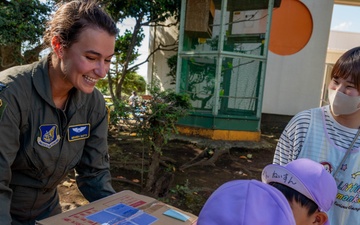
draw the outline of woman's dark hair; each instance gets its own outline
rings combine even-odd
[[[300,203],[300,205],[307,208],[308,210],[308,217],[317,211],[319,207],[318,206],[315,202],[308,198],[306,196],[295,190],[294,189],[282,184],[275,182],[270,182],[269,185],[273,186],[277,189],[282,192],[289,202],[293,201],[294,200],[299,203]]]
[[[47,24],[47,28],[44,34],[44,42],[47,46],[51,46],[51,40],[53,36],[58,36],[62,47],[67,48],[71,47],[71,45],[77,41],[81,32],[85,29],[90,27],[93,28],[98,28],[103,30],[114,36],[118,35],[118,30],[115,23],[111,17],[102,9],[97,1],[89,0],[75,0],[70,2],[62,4],[54,14],[52,18]]]
[[[360,91],[360,47],[356,47],[349,50],[342,55],[340,57],[336,62],[332,70],[331,75],[331,79],[336,78],[341,78],[346,79],[349,77],[351,77],[354,84],[356,88]]]

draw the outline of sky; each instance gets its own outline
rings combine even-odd
[[[351,6],[341,5],[335,4],[334,6],[331,25],[331,30],[343,31],[360,33],[360,22],[359,18],[360,12],[360,7],[358,6]]]

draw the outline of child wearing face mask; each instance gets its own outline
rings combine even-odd
[[[278,142],[275,153],[273,163],[277,164],[284,165],[298,158],[308,158],[323,164],[336,180],[338,191],[335,202],[328,214],[331,225],[350,224],[360,224],[360,198],[359,194],[360,184],[360,109],[360,47],[356,47],[344,53],[336,62],[331,73],[331,81],[328,86],[329,94],[329,105],[324,106],[303,111],[294,116],[286,126]]]

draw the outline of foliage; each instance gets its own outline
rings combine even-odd
[[[42,35],[45,28],[45,23],[50,13],[53,2],[51,1],[44,3],[38,0],[12,0],[8,1],[0,1],[0,71],[13,66],[25,63],[29,63],[38,60],[39,54],[42,49],[41,40]]]
[[[135,72],[130,72],[125,78],[122,88],[124,93],[128,95],[130,95],[132,91],[136,91],[139,93],[144,93],[146,90],[146,83],[145,78]],[[96,86],[102,93],[106,95],[110,95],[109,84],[109,80],[107,79],[102,79],[97,82]],[[113,83],[113,88],[115,88]]]
[[[161,90],[158,82],[153,82],[149,90],[152,98],[146,105],[146,111],[143,117],[143,121],[138,131],[138,133],[143,139],[146,146],[149,146],[150,164],[148,171],[145,190],[158,196],[166,193],[169,186],[173,178],[171,172],[168,168],[161,170],[160,165],[162,152],[161,151],[162,147],[168,142],[170,135],[177,131],[175,126],[179,118],[186,116],[191,108],[189,96],[185,94],[177,94],[170,90],[162,91]]]
[[[164,196],[170,187],[174,174],[175,167],[170,163],[164,163],[161,158],[163,145],[166,145],[170,137],[170,135],[177,132],[176,125],[178,119],[188,114],[191,107],[189,95],[183,94],[178,94],[170,90],[161,91],[159,82],[153,82],[148,88],[152,99],[141,102],[137,107],[128,106],[124,101],[116,101],[109,107],[110,115],[110,125],[117,126],[119,130],[124,130],[130,133],[135,133],[141,138],[147,152],[143,156],[145,160],[149,159],[148,168],[142,170],[142,174],[147,173],[145,188],[146,192],[155,196]]]
[[[202,198],[204,197],[198,194],[199,189],[190,187],[190,183],[188,179],[186,179],[184,184],[178,184],[173,188],[170,191],[171,195],[172,193],[172,198],[175,199],[175,202],[169,202],[169,200],[167,200],[169,205],[181,205],[184,209],[185,210],[192,213],[196,212],[200,212],[201,209],[206,199]]]
[[[122,86],[123,92],[128,95],[130,95],[132,91],[136,91],[138,94],[141,93],[145,93],[146,87],[146,82],[144,78],[140,75],[136,73],[132,72],[125,77],[125,78],[124,82]]]
[[[96,88],[100,90],[100,92],[104,95],[109,95],[109,91],[108,82],[106,79],[100,79],[96,84]]]
[[[115,103],[111,112],[111,116],[110,120],[113,125],[117,124],[123,126],[122,130],[127,130],[131,133],[136,133],[143,141],[147,153],[144,155],[149,157],[149,166],[146,170],[147,176],[145,187],[145,191],[156,196],[160,196],[167,192],[173,176],[174,166],[171,164],[161,163],[162,167],[160,165],[163,146],[167,144],[171,134],[177,132],[176,125],[178,119],[188,114],[191,107],[189,96],[185,94],[178,94],[169,90],[163,91],[162,92],[158,82],[153,82],[148,89],[152,98],[149,100],[144,101],[137,107],[132,107],[127,105],[122,102]]]
[[[145,36],[141,27],[136,37],[133,37],[133,33],[130,30],[126,29],[123,35],[119,35],[116,40],[115,48],[116,58],[116,62],[120,64],[121,66],[125,64],[126,63],[132,64],[136,58],[141,55],[139,55],[138,51],[141,46],[141,42],[142,42]],[[128,49],[130,45],[134,45],[133,51],[131,55],[127,55]],[[135,38],[135,43],[132,43],[132,38]]]
[[[126,119],[128,116],[128,112],[127,114],[128,109],[126,103],[123,101],[118,101],[108,104],[108,106],[110,119],[109,117],[109,124],[117,126],[121,120]]]
[[[1,32],[0,39],[0,45],[5,45],[9,43],[21,43],[27,41],[31,44],[35,44],[39,42],[39,38],[40,39],[45,28],[45,22],[48,18],[50,11],[50,6],[37,0],[13,0],[9,1],[0,1],[0,28]]]
[[[170,69],[169,73],[165,75],[168,76],[171,78],[170,83],[171,84],[176,84],[176,77],[177,61],[177,56],[178,58],[177,54],[172,56],[167,59],[167,64]]]
[[[144,116],[146,123],[143,123],[139,130],[139,134],[149,141],[151,146],[156,150],[161,151],[162,144],[167,144],[168,136],[174,132],[176,132],[176,128],[175,126],[178,119],[188,114],[189,109],[191,109],[190,99],[187,94],[178,94],[170,90],[161,91],[159,84],[154,81],[149,89],[149,92],[152,97],[152,99],[146,103],[146,112]],[[161,138],[162,142],[156,143],[156,138]]]
[[[135,73],[139,66],[147,62],[153,52],[142,62],[135,64],[136,59],[139,57],[139,49],[144,38],[144,26],[172,26],[178,24],[165,24],[168,18],[173,17],[178,19],[180,9],[181,1],[176,0],[137,1],[129,0],[102,0],[101,3],[111,15],[117,23],[121,23],[125,19],[130,18],[134,19],[135,23],[132,30],[126,30],[119,35],[116,40],[115,55],[112,68],[108,75],[108,89],[101,87],[102,90],[110,93],[114,101],[121,98],[122,91],[128,93],[130,89],[134,89],[134,87],[129,87],[126,77]],[[38,0],[9,0],[5,1],[0,1],[0,71],[15,65],[34,62],[39,59],[39,54],[42,49],[41,38],[45,27],[45,23],[48,18],[55,3],[60,2],[60,0],[47,0],[46,2]],[[139,78],[130,77],[130,80],[137,81],[136,89],[143,90],[143,81]],[[159,46],[155,47],[155,51],[162,50],[164,46],[159,39]]]
[[[107,4],[108,10],[115,20],[120,21],[126,18],[130,17],[137,18],[141,17],[145,20],[141,23],[145,24],[165,22],[168,18],[179,14],[181,2],[180,0],[163,0],[145,1],[123,0],[103,0],[104,3]]]
[[[135,72],[139,66],[147,62],[151,55],[156,51],[162,49],[162,44],[160,43],[158,47],[155,47],[156,50],[150,53],[146,60],[137,64],[134,63],[139,55],[139,50],[142,41],[145,37],[143,27],[146,26],[172,26],[177,24],[164,24],[167,19],[171,17],[178,18],[181,2],[180,0],[167,0],[145,1],[121,0],[102,0],[103,4],[105,5],[108,12],[109,12],[116,22],[123,22],[124,19],[131,18],[135,21],[134,26],[132,30],[125,30],[122,34],[117,37],[114,61],[113,62],[113,68],[108,75],[108,79],[110,87],[109,89],[110,93],[113,98],[121,99],[123,85],[125,81],[125,77],[130,73]]]

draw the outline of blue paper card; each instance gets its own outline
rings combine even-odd
[[[179,220],[184,221],[188,220],[190,217],[182,213],[172,209],[168,209],[170,210],[165,211],[163,214],[168,216]]]
[[[95,222],[102,224],[115,224],[120,221],[124,219],[124,217],[120,217],[116,215],[109,213],[105,211],[100,211],[100,212],[87,216],[86,218]]]
[[[153,223],[159,219],[138,209],[124,204],[118,204],[88,216],[86,218],[90,220],[98,223],[104,225],[149,225]]]

